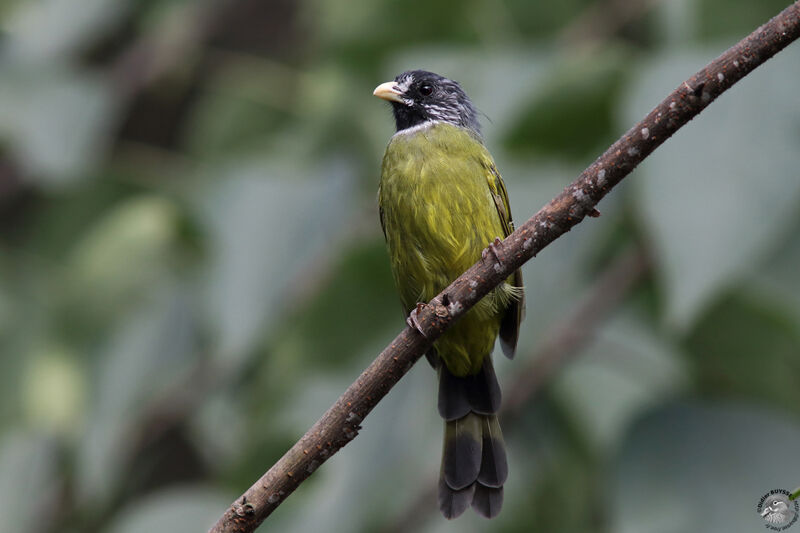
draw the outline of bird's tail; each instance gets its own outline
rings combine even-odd
[[[479,374],[460,378],[451,374],[443,363],[439,367],[439,412],[445,420],[445,430],[442,461],[438,492],[439,508],[447,519],[458,517],[471,505],[480,515],[491,518],[497,515],[502,507],[503,495],[503,486],[508,474],[505,446],[496,413],[500,406],[501,394],[490,357],[486,356]]]

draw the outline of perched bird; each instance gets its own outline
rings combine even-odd
[[[388,144],[383,160],[379,194],[380,218],[389,253],[393,273],[403,306],[413,326],[417,303],[429,301],[478,260],[497,238],[509,235],[513,229],[507,190],[482,139],[476,110],[458,83],[426,70],[408,71],[377,87],[373,94],[391,103],[397,130]],[[491,518],[498,514],[502,506],[503,488],[508,472],[505,447],[497,416],[502,396],[490,357],[498,334],[506,357],[513,357],[524,307],[521,273],[517,271],[471,309],[435,342],[427,357],[439,374],[438,412],[446,420],[438,497],[440,509],[446,518],[458,517],[470,504],[479,514]]]

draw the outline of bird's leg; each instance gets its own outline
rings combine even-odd
[[[418,332],[425,337],[426,336],[421,327],[418,317],[419,312],[422,311],[427,304],[423,302],[419,302],[414,309],[413,308],[406,320],[407,325]]]
[[[482,260],[485,261],[489,258],[490,254],[493,255],[496,260],[501,263],[504,261],[504,255],[499,246],[503,243],[499,237],[495,237],[495,240],[489,244],[487,248],[482,251]]]

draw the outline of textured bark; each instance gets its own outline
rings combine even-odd
[[[596,215],[595,205],[658,146],[697,115],[723,92],[800,36],[800,0],[798,0],[683,83],[606,151],[571,184],[477,263],[417,313],[422,335],[411,328],[405,328],[299,441],[249,489],[228,508],[210,532],[251,532],[326,460],[357,435],[366,416],[442,333],[480,299],[554,240],[568,231],[588,215]]]

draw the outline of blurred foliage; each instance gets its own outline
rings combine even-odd
[[[560,157],[582,160],[597,154],[615,140],[616,127],[614,113],[617,96],[626,81],[625,63],[627,54],[619,52],[578,57],[555,67],[552,77],[548,77],[549,86],[542,89],[528,109],[523,111],[518,124],[511,129],[506,140],[509,149],[522,154],[538,151],[545,157]]]
[[[0,3],[0,517],[0,533],[202,531],[305,431],[403,325],[374,204],[381,154],[393,130],[389,111],[370,91],[405,68],[430,68],[461,81],[485,117],[485,137],[505,177],[517,220],[524,220],[564,187],[598,153],[686,77],[783,8],[786,0],[501,1],[283,0],[124,1],[10,0]],[[264,531],[385,531],[414,515],[414,531],[752,531],[763,526],[754,510],[761,494],[800,483],[796,451],[800,444],[800,148],[800,49],[795,44],[727,93],[658,151],[600,205],[603,217],[586,221],[525,266],[529,311],[516,361],[496,361],[502,383],[510,383],[547,335],[577,304],[601,271],[629,246],[651,254],[654,266],[588,345],[538,393],[528,410],[505,425],[512,468],[503,514],[491,523],[469,514],[453,523],[440,519],[432,502],[412,507],[438,473],[441,427],[435,408],[435,379],[425,363],[416,366],[365,422],[361,436],[317,472],[269,520]]]

